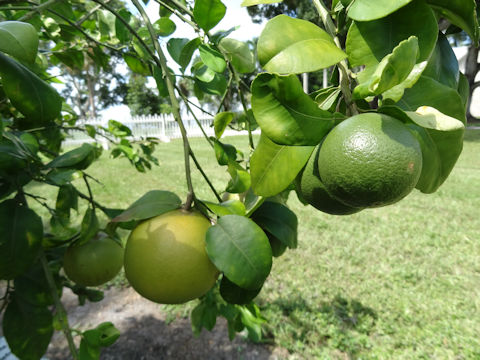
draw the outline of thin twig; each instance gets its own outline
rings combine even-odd
[[[18,19],[18,21],[22,21],[24,22],[32,18],[35,14],[36,13],[38,13],[45,9],[47,9],[55,3],[61,0],[50,0],[46,2],[45,3],[36,5],[31,11]]]
[[[346,61],[342,59],[337,65],[340,72],[340,84],[341,90],[347,106],[350,111],[352,115],[358,114],[358,110],[354,101],[353,102],[352,94],[350,88],[350,83],[347,70],[348,66]],[[321,0],[312,0],[326,29],[329,34],[333,39],[336,45],[341,49],[341,45],[337,35],[337,31],[332,19],[327,8]]]
[[[184,205],[184,209],[189,210],[195,197],[191,176],[190,161],[190,151],[191,151],[187,135],[180,113],[180,107],[177,99],[175,93],[173,82],[169,72],[166,59],[158,41],[157,36],[146,12],[138,0],[132,0],[132,2],[140,13],[147,26],[152,41],[156,50],[162,71],[165,78],[170,100],[171,102],[173,115],[179,126],[181,131],[184,148],[184,157],[186,177],[188,192],[186,201]]]
[[[67,340],[70,352],[74,360],[78,360],[78,354],[76,349],[68,322],[68,319],[66,311],[61,302],[57,292],[57,287],[49,267],[47,259],[43,250],[40,250],[40,259],[46,278],[52,296],[54,301],[56,310],[62,327],[62,330]]]
[[[165,7],[166,8],[175,15],[181,20],[191,26],[197,33],[200,29],[197,24],[190,20],[186,18],[177,10],[172,7],[168,4],[160,0],[153,0],[156,2],[160,5]]]
[[[222,200],[211,181],[210,180],[202,168],[195,156],[193,152],[193,151],[190,150],[190,155],[195,164],[197,168],[200,172],[209,186],[212,191],[219,202],[223,201]]]
[[[92,209],[95,213],[96,204],[93,197],[93,193],[92,193],[90,185],[88,180],[86,174],[82,172],[83,176],[83,179],[86,185],[89,195],[89,199],[92,206]]]

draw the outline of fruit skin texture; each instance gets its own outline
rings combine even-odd
[[[330,196],[320,178],[318,167],[318,159],[321,142],[315,149],[303,170],[299,174],[296,179],[295,184],[298,196],[301,201],[309,204],[321,211],[333,215],[348,215],[356,213],[362,210],[362,208],[351,207],[341,202]]]
[[[318,164],[320,177],[330,195],[351,207],[378,207],[395,203],[410,193],[417,183],[422,169],[422,155],[420,145],[416,139],[404,124],[400,121],[387,115],[376,113],[364,113],[347,119],[334,128],[326,137],[320,149]]]
[[[211,224],[201,213],[182,210],[173,210],[140,223],[131,233],[126,245],[124,265],[126,277],[132,286],[140,295],[154,302],[166,304],[177,304],[186,302],[204,295],[215,283],[219,273],[208,257],[205,248],[205,235]]]
[[[79,285],[86,286],[99,286],[114,278],[123,266],[123,261],[124,249],[116,242],[104,234],[100,234],[86,243],[78,246],[73,245],[68,247],[65,253],[63,263],[64,270],[68,278]]]

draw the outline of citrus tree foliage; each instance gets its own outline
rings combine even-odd
[[[252,340],[261,340],[264,319],[253,301],[271,272],[272,259],[297,246],[297,217],[285,203],[292,191],[305,203],[330,214],[345,215],[399,201],[415,188],[424,193],[433,193],[446,180],[462,150],[468,87],[444,32],[439,31],[438,20],[465,30],[476,44],[479,34],[474,0],[333,1],[329,7],[319,0],[311,1],[323,26],[282,14],[268,21],[255,46],[230,38],[232,30],[212,31],[225,15],[227,3],[220,0],[156,0],[160,5],[160,19],[152,23],[145,12],[146,1],[131,0],[129,7],[113,7],[103,0],[26,2],[5,0],[0,2],[0,165],[0,277],[7,290],[1,301],[4,334],[12,350],[20,359],[38,359],[45,352],[55,329],[65,332],[73,358],[98,359],[102,347],[112,345],[120,334],[108,321],[93,329],[75,329],[74,334],[82,338],[77,350],[60,298],[64,286],[72,289],[81,302],[102,300],[103,294],[96,289],[79,284],[66,277],[63,267],[76,269],[73,278],[86,279],[81,266],[64,253],[97,253],[100,239],[121,243],[117,229],[135,230],[139,224],[172,211],[187,212],[193,209],[211,220],[201,246],[219,279],[210,291],[202,293],[191,315],[193,331],[212,330],[219,315],[227,319],[230,339],[245,329]],[[70,130],[83,130],[93,138],[106,137],[111,143],[111,156],[127,158],[138,171],[144,172],[157,162],[153,155],[156,139],[134,139],[129,128],[112,119],[105,128],[80,125],[78,117],[51,84],[59,81],[50,75],[54,66],[82,67],[86,60],[104,67],[114,51],[134,74],[154,78],[160,95],[169,105],[183,135],[187,194],[175,194],[160,189],[148,192],[126,209],[113,209],[97,202],[90,188],[89,166],[99,158],[103,149],[93,142],[65,151],[61,142]],[[193,80],[193,93],[199,98],[216,95],[221,102],[212,119],[216,137],[207,138],[219,164],[231,176],[221,189],[215,189],[195,158],[180,113],[180,103],[189,108],[187,95],[178,84],[182,78]],[[315,72],[333,66],[332,87],[304,94],[298,74]],[[243,154],[221,137],[227,127],[234,125],[248,130],[249,153]],[[190,175],[194,163],[212,190],[211,198],[197,198]],[[55,207],[28,185],[33,181],[56,189]],[[174,16],[195,29],[195,38],[176,38]],[[237,94],[242,114],[230,112],[223,102],[233,91]],[[72,224],[71,212],[78,209],[81,201],[88,205],[80,225]],[[49,215],[42,218],[30,205],[35,202],[45,207]],[[241,78],[252,75],[259,66],[263,69],[248,87]],[[269,0],[244,0],[244,7],[277,2]],[[256,144],[250,131],[259,125],[262,133]],[[155,236],[148,230],[135,232],[135,238]],[[84,181],[86,190],[79,189],[77,179]],[[385,174],[379,173],[376,164],[386,167]],[[166,51],[176,65],[166,63]],[[100,211],[110,220],[104,223]]]

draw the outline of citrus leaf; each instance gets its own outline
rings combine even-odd
[[[311,72],[331,66],[337,63],[346,57],[345,53],[335,45],[332,38],[323,30],[316,25],[308,21],[304,20],[291,18],[285,15],[278,15],[267,23],[259,38],[257,46],[257,52],[259,61],[262,67],[269,72],[288,73],[296,73]]]
[[[191,315],[191,319],[192,329],[194,334],[198,336],[203,328],[205,328],[210,331],[215,327],[217,315],[217,307],[210,302],[206,302],[202,301],[192,310]]]
[[[253,290],[249,290],[241,288],[231,281],[225,276],[223,276],[220,285],[220,294],[227,303],[241,305],[248,304],[258,295],[261,290],[261,288]]]
[[[222,135],[229,123],[233,120],[234,116],[235,115],[231,112],[223,112],[216,114],[214,120],[214,126],[215,136],[219,139]]]
[[[214,77],[211,81],[207,82],[202,81],[195,79],[195,83],[199,88],[202,91],[209,94],[221,96],[224,94],[227,87],[227,81],[224,75],[222,74],[215,73]]]
[[[170,55],[175,62],[177,62],[177,64],[181,65],[180,60],[180,55],[182,50],[189,41],[189,39],[187,38],[170,38],[167,43],[167,50]]]
[[[410,73],[404,81],[397,85],[386,91],[382,95],[382,100],[391,100],[395,102],[399,101],[402,97],[404,93],[405,89],[413,87],[417,81],[418,81],[424,70],[427,65],[427,61],[424,61],[415,65]]]
[[[151,73],[149,68],[148,65],[141,61],[136,57],[128,54],[123,54],[123,58],[128,66],[132,72],[147,76]]]
[[[48,306],[53,305],[54,301],[43,268],[38,260],[36,263],[20,276],[15,278],[14,282],[15,290],[15,296],[33,306]],[[61,297],[61,286],[57,290],[57,291]]]
[[[174,22],[170,19],[166,17],[157,20],[153,25],[157,35],[163,37],[169,36],[170,35],[174,33],[176,29],[176,26]]]
[[[0,227],[2,230],[2,235],[0,238],[0,279],[12,279],[26,271],[32,265],[36,258],[41,247],[41,243],[43,236],[43,226],[41,218],[35,212],[24,205],[19,203],[14,199],[4,201],[0,205]]]
[[[47,349],[54,331],[52,314],[48,307],[38,306],[34,306],[15,295],[10,297],[10,301],[5,311],[3,318],[3,333],[13,354],[15,354],[18,358],[26,360],[33,360],[40,359]]]
[[[214,213],[218,216],[223,216],[232,214],[237,215],[244,216],[246,213],[245,205],[241,201],[232,199],[234,200],[228,200],[221,203],[220,204],[206,201],[201,202],[206,205],[208,209]]]
[[[88,207],[86,211],[82,220],[80,232],[80,238],[77,245],[81,245],[86,243],[95,237],[99,229],[99,222],[94,209]]]
[[[194,52],[198,49],[199,46],[202,42],[200,38],[195,38],[191,40],[186,44],[185,44],[180,53],[178,64],[184,69],[187,67],[190,62]]]
[[[359,84],[354,90],[353,94],[355,99],[362,99],[369,96],[378,95],[405,81],[415,65],[419,51],[418,40],[415,36],[411,36],[406,40],[402,41],[394,48],[392,52],[383,58],[378,65],[373,73],[366,82]]]
[[[476,2],[473,0],[425,0],[428,4],[451,22],[467,32],[475,42],[478,42],[479,32],[479,26],[476,14]]]
[[[195,19],[197,23],[203,30],[208,31],[220,22],[225,15],[226,11],[225,5],[219,0],[196,0],[194,5],[193,14]]]
[[[209,228],[206,235],[206,248],[208,256],[218,269],[224,273],[233,282],[237,285],[245,289],[254,290],[261,287],[270,272],[272,264],[272,253],[267,237],[260,227],[248,218],[236,215],[227,215],[222,217],[218,220],[217,224]]]
[[[0,52],[0,75],[2,79],[3,89],[5,93],[17,110],[25,116],[38,124],[43,124],[53,120],[60,115],[62,104],[62,99],[59,95],[56,90],[24,66]]]
[[[347,13],[349,17],[357,21],[369,21],[382,18],[392,13],[411,2],[413,0],[399,0],[395,1],[387,0],[378,0],[374,2],[370,0],[355,0],[349,5]]]
[[[275,144],[267,136],[262,133],[260,140],[251,158],[251,181],[253,190],[257,195],[266,196],[274,196],[287,188],[292,183],[307,161],[315,146],[288,146]]]
[[[96,156],[96,148],[88,143],[83,143],[80,147],[67,152],[59,156],[46,165],[50,168],[71,168],[79,170],[85,169],[95,160]]]
[[[218,73],[222,73],[226,68],[226,62],[222,54],[210,46],[211,45],[201,44],[199,47],[200,56],[204,64],[214,71]]]
[[[5,21],[0,23],[0,50],[12,56],[21,61],[32,64],[34,63],[37,55],[39,39],[35,27],[28,23],[16,21]]]
[[[450,88],[429,77],[421,76],[414,86],[410,89],[406,89],[402,99],[397,103],[400,108],[407,111],[415,111],[422,106],[430,106],[449,116],[453,117],[464,123],[466,122],[465,108],[463,104],[463,101],[456,89]]]
[[[129,41],[130,40],[132,35],[128,29],[125,25],[120,19],[116,17],[115,20],[115,32],[116,36],[121,43],[125,43]],[[120,9],[119,14],[127,23],[129,23],[132,17],[131,13],[125,9]]]
[[[220,41],[219,45],[230,61],[237,72],[242,73],[249,73],[255,71],[255,58],[254,54],[250,49],[247,43],[233,39],[225,38]]]
[[[244,169],[241,165],[234,161],[230,160],[228,166],[228,171],[231,177],[231,179],[227,186],[226,191],[232,193],[242,193],[248,190],[251,184],[251,177],[249,172]]]
[[[435,145],[439,158],[437,174],[431,170],[424,173],[423,168],[420,180],[416,187],[421,191],[425,193],[431,193],[437,190],[440,185],[445,181],[452,170],[463,148],[463,139],[465,128],[464,124],[460,121],[444,114],[433,108],[426,106],[418,108],[416,112],[406,112],[410,119],[417,125],[425,129]],[[431,179],[427,182],[424,178]],[[427,140],[424,144],[428,145]]]
[[[459,68],[458,61],[453,50],[444,34],[440,32],[438,38],[435,48],[422,75],[430,77],[441,83],[454,89],[457,89],[459,81]]]
[[[461,72],[459,77],[458,92],[462,100],[462,102],[464,106],[465,112],[467,107],[468,101],[470,94],[469,87],[469,83],[467,77],[462,73]]]
[[[363,22],[353,22],[348,31],[346,43],[346,51],[348,55],[348,59],[352,67],[365,66],[364,70],[358,74],[359,83],[366,82],[373,73],[380,60],[392,52],[395,47],[402,41],[414,36],[418,38],[419,56],[416,63],[428,60],[435,46],[438,33],[438,26],[433,10],[423,2],[419,2],[415,1],[386,17],[378,20]],[[377,35],[382,33],[382,37]]]
[[[127,222],[133,220],[144,220],[164,213],[173,210],[180,208],[181,204],[180,198],[175,194],[169,191],[153,190],[148,192],[130,206],[122,213],[110,221],[115,222]]]
[[[316,145],[334,125],[334,115],[319,108],[316,102],[304,93],[302,86],[296,75],[282,75],[266,73],[260,73],[252,83],[252,99],[251,99],[253,114],[261,129],[270,139],[279,144],[288,145]]]
[[[290,248],[297,248],[297,233],[298,221],[294,212],[284,205],[276,202],[266,201],[252,214],[251,218],[263,229],[271,234],[282,243]]]

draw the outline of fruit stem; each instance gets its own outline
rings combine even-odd
[[[352,94],[350,88],[350,83],[347,70],[348,66],[346,60],[342,60],[337,64],[339,71],[339,81],[342,93],[348,109],[350,113],[349,115],[354,115],[358,114],[358,110],[354,101],[353,102]],[[321,0],[313,0],[313,2],[325,27],[326,30],[333,39],[338,48],[342,49],[340,41],[337,35],[337,31],[332,19],[327,8]]]
[[[195,198],[191,176],[190,161],[190,154],[191,150],[188,139],[185,127],[181,118],[179,102],[176,97],[172,79],[168,69],[166,58],[158,41],[157,36],[148,16],[146,12],[138,0],[132,0],[133,5],[137,8],[147,26],[150,36],[157,54],[158,58],[166,83],[172,108],[173,115],[180,128],[184,147],[184,158],[187,186],[188,188],[187,199],[183,207],[186,210],[190,209],[192,203]],[[152,59],[156,58],[153,54]]]
[[[58,317],[59,317],[63,332],[67,340],[70,352],[74,360],[78,360],[78,355],[77,350],[75,346],[69,325],[66,311],[61,302],[57,292],[57,288],[48,264],[43,248],[40,252],[40,259],[46,278],[52,296],[54,301]]]

